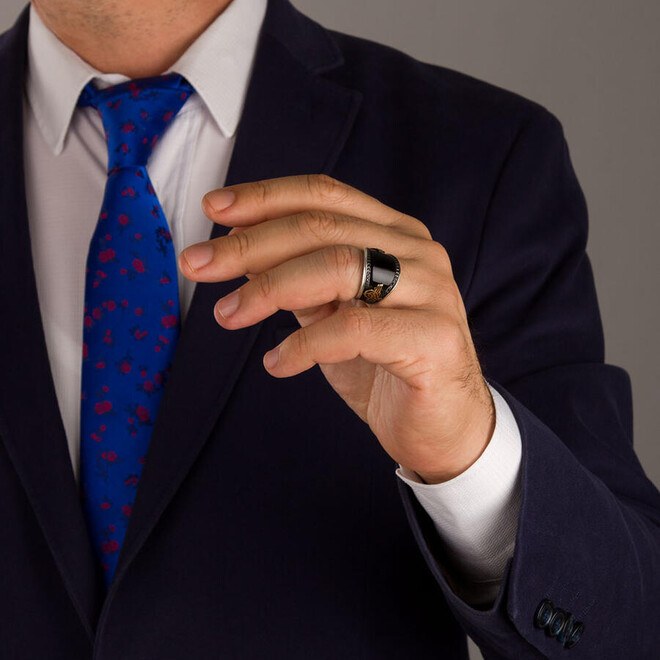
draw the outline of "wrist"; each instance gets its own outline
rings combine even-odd
[[[495,408],[490,391],[486,385],[487,400],[476,408],[474,413],[468,417],[468,422],[457,435],[455,441],[450,445],[454,448],[446,450],[437,466],[432,461],[420,469],[413,470],[426,484],[438,484],[451,480],[467,470],[480,458],[492,438],[496,421]]]

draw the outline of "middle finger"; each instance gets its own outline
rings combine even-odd
[[[278,264],[329,245],[340,244],[354,245],[359,248],[376,247],[395,254],[398,258],[418,254],[422,244],[432,242],[394,229],[358,218],[313,211],[270,220],[212,240],[190,246],[180,254],[179,264],[183,274],[194,281],[211,282],[230,280],[249,273],[253,274],[260,273]]]

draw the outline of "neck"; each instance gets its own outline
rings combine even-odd
[[[159,75],[171,67],[190,45],[233,0],[32,0],[34,7],[45,24],[59,39],[93,67],[103,73],[118,73],[134,78]]]

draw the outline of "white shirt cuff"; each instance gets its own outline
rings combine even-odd
[[[503,397],[489,385],[495,408],[496,418],[494,432],[488,445],[477,461],[464,472],[449,481],[438,484],[425,484],[416,473],[400,466],[395,473],[408,485],[432,520],[437,531],[444,542],[452,562],[453,575],[461,586],[461,595],[467,602],[478,603],[492,602],[496,597],[507,562],[513,556],[520,504],[520,471],[522,450],[520,432],[512,412]]]

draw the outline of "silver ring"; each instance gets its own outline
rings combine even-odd
[[[399,260],[393,255],[387,253],[377,248],[364,248],[363,255],[363,268],[361,284],[356,298],[370,304],[374,304],[380,302],[392,292],[399,281],[401,269]]]

